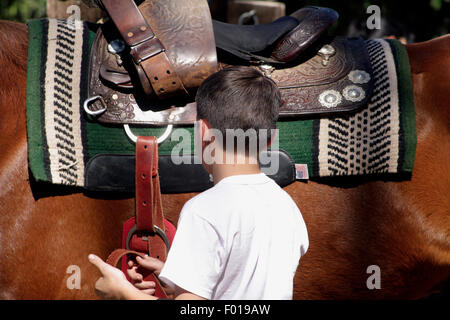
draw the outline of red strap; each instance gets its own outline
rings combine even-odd
[[[163,217],[158,171],[158,145],[156,137],[143,137],[141,136],[137,138],[136,149],[136,210],[135,214],[136,228],[129,244],[131,249],[145,250],[149,256],[165,261],[167,254],[167,248],[163,239],[155,230],[155,226],[165,233],[164,215]],[[117,249],[111,253],[106,262],[115,267],[124,255],[132,255],[144,257],[145,254],[137,251],[124,249]],[[155,274],[142,271],[145,281],[153,281],[156,283],[155,292],[156,297],[168,298]],[[142,243],[146,244],[147,248],[141,246]],[[123,272],[127,271],[122,268]]]
[[[158,154],[156,138],[154,137],[138,137],[136,145],[136,175],[135,179],[136,185],[136,222],[138,231],[146,231],[155,232],[154,227],[153,216],[155,212],[153,212],[154,203],[153,176],[157,174],[157,160]]]
[[[107,263],[115,267],[117,267],[117,265],[123,256],[128,255],[132,255],[139,256],[143,258],[145,257],[145,254],[136,251],[123,249],[116,249],[110,254],[106,260],[106,264]]]
[[[167,249],[162,238],[155,233],[155,226],[164,231],[165,230],[161,199],[158,171],[158,145],[156,137],[145,137],[141,136],[137,138],[136,149],[136,220],[137,232],[141,232],[150,233],[148,237],[149,255],[165,262]]]

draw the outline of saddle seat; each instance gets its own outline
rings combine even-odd
[[[263,52],[277,42],[283,36],[299,25],[299,21],[293,17],[289,16],[284,16],[270,23],[255,25],[245,25],[231,24],[218,21],[212,20],[215,39],[216,47],[225,51],[233,55],[246,60],[250,60],[253,53]]]
[[[214,34],[217,48],[225,51],[230,54],[245,60],[263,62],[276,65],[293,61],[299,57],[302,53],[313,45],[318,39],[324,35],[332,24],[337,21],[339,15],[333,9],[312,6],[308,6],[300,9],[289,16],[281,17],[273,22],[259,25],[237,25],[225,23],[213,20]]]

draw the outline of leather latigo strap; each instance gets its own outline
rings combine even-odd
[[[130,240],[129,247],[132,249],[147,251],[149,256],[165,261],[168,249],[157,229],[165,233],[164,219],[162,207],[158,171],[158,145],[156,137],[145,137],[141,136],[137,138],[136,148],[135,177],[136,209],[135,213],[136,229]],[[117,249],[110,254],[106,262],[116,267],[124,256],[140,256],[144,258],[145,254],[139,251],[124,249]],[[156,283],[155,292],[155,296],[163,298],[168,298],[156,275],[146,270],[141,270],[145,281],[153,281]],[[141,244],[147,242],[147,247],[143,248]]]
[[[157,177],[157,160],[157,143],[155,137],[138,137],[136,145],[136,169],[135,173],[136,193],[136,218],[137,230],[155,232],[154,223],[158,223],[153,220],[155,215],[161,215],[161,212],[153,212],[157,210],[162,211],[157,201],[153,183],[153,177]]]
[[[158,97],[162,99],[181,94],[189,95],[180,78],[176,73],[166,53],[166,48],[156,36],[138,8],[133,0],[100,0],[104,8],[108,13],[126,43],[131,49],[130,53],[136,66],[145,93],[150,95],[153,91]]]
[[[136,149],[136,160],[135,181],[136,187],[135,191],[136,195],[136,221],[137,233],[142,232],[149,235],[148,237],[149,255],[165,262],[167,249],[163,239],[157,233],[155,228],[158,228],[164,232],[164,218],[162,210],[161,196],[158,171],[158,145],[156,137],[141,137],[137,138]]]
[[[106,262],[112,266],[117,267],[119,263],[124,256],[139,256],[145,259],[145,254],[136,251],[123,249],[117,249],[110,254],[107,259]],[[164,290],[157,276],[153,273],[148,273],[150,274],[144,275],[144,281],[151,281],[155,282],[155,296],[162,298],[168,298],[168,296]]]

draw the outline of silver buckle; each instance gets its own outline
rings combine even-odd
[[[170,245],[169,240],[166,234],[162,229],[155,225],[153,226],[157,235],[161,237],[161,238],[164,242],[166,247],[166,251],[168,254],[170,247]],[[129,231],[127,235],[125,246],[126,250],[130,250],[129,243],[130,242],[132,237],[137,231],[137,225],[134,225]],[[143,237],[143,241],[144,240],[148,241],[148,237]]]

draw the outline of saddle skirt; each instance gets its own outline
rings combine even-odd
[[[282,53],[281,47],[288,48],[285,43],[289,43],[291,48],[301,47],[301,50],[296,49],[297,58],[292,61],[284,62],[270,63],[271,59],[250,62],[237,56],[225,56],[223,61],[219,62],[217,70],[232,65],[250,65],[258,69],[276,82],[280,89],[282,97],[279,118],[340,114],[355,111],[367,104],[372,93],[373,78],[369,55],[362,39],[333,38],[327,39],[324,33],[329,25],[337,19],[327,10],[304,8],[290,16],[297,18],[307,13],[314,18],[301,20],[297,27],[281,37],[275,47],[278,56],[292,57],[292,51]],[[92,97],[92,103],[85,103],[85,109],[96,115],[96,120],[103,123],[120,124],[141,124],[163,126],[192,124],[196,119],[196,106],[193,95],[162,99],[145,94],[135,70],[129,54],[124,49],[119,54],[114,47],[120,46],[120,35],[114,27],[107,23],[99,28],[91,49],[88,97]],[[190,76],[196,79],[190,88],[192,93],[210,73],[216,72],[211,67],[206,73],[191,72]],[[168,45],[168,52],[183,51],[183,45],[175,41]],[[200,59],[204,54],[191,53],[190,57]],[[314,33],[314,22],[319,30]],[[215,52],[208,61],[214,61]],[[297,28],[303,28],[304,33],[298,31]],[[184,52],[185,59],[190,54]],[[305,37],[306,30],[310,36]],[[215,42],[212,38],[210,44]]]

